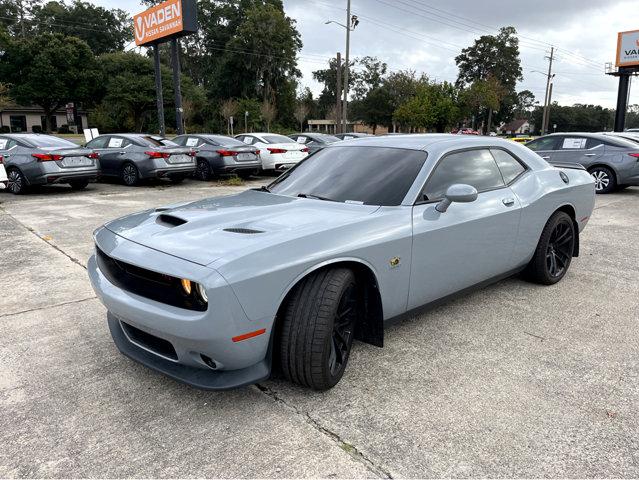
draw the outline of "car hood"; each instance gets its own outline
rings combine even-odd
[[[249,190],[236,195],[206,199],[194,202],[173,205],[130,215],[113,221],[104,225],[108,230],[129,240],[148,247],[201,265],[208,265],[223,257],[230,259],[278,244],[282,244],[298,238],[307,237],[319,232],[333,229],[365,219],[380,207],[283,196],[254,190]]]

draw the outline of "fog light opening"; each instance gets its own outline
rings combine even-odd
[[[209,357],[203,354],[200,354],[200,356],[203,362],[212,369],[217,369],[217,365],[215,361],[214,361]]]

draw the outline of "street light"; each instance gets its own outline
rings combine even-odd
[[[358,17],[355,15],[351,15],[351,0],[347,0],[347,4],[346,25],[336,21],[329,20],[325,22],[326,25],[333,23],[338,25],[346,30],[346,40],[345,63],[344,86],[342,114],[343,112],[342,124],[343,128],[342,129],[343,133],[347,133],[347,99],[349,76],[349,59],[350,37],[350,32],[354,30],[359,23]]]

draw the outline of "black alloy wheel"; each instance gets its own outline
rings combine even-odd
[[[198,160],[195,175],[196,178],[203,181],[208,181],[211,176],[211,169],[208,161],[204,159]]]
[[[137,184],[139,180],[139,172],[136,166],[131,163],[126,163],[123,167],[121,176],[124,184],[128,186],[133,186]]]
[[[11,193],[16,194],[21,194],[25,193],[26,189],[26,180],[20,171],[15,168],[13,168],[8,171],[7,175],[8,181],[8,189]]]

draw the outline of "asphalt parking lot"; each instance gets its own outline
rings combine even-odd
[[[324,393],[311,392],[277,379],[231,392],[202,392],[167,379],[121,356],[110,339],[103,306],[96,300],[84,268],[93,247],[91,231],[109,219],[149,207],[233,192],[264,183],[269,179],[257,179],[239,187],[191,181],[176,186],[160,184],[131,188],[115,184],[93,184],[83,193],[55,186],[24,196],[0,195],[0,477],[312,477],[638,477],[639,465],[639,187],[597,198],[596,209],[581,241],[581,254],[564,280],[551,288],[532,285],[514,277],[387,329],[384,349],[356,343],[346,374],[336,388]]]

